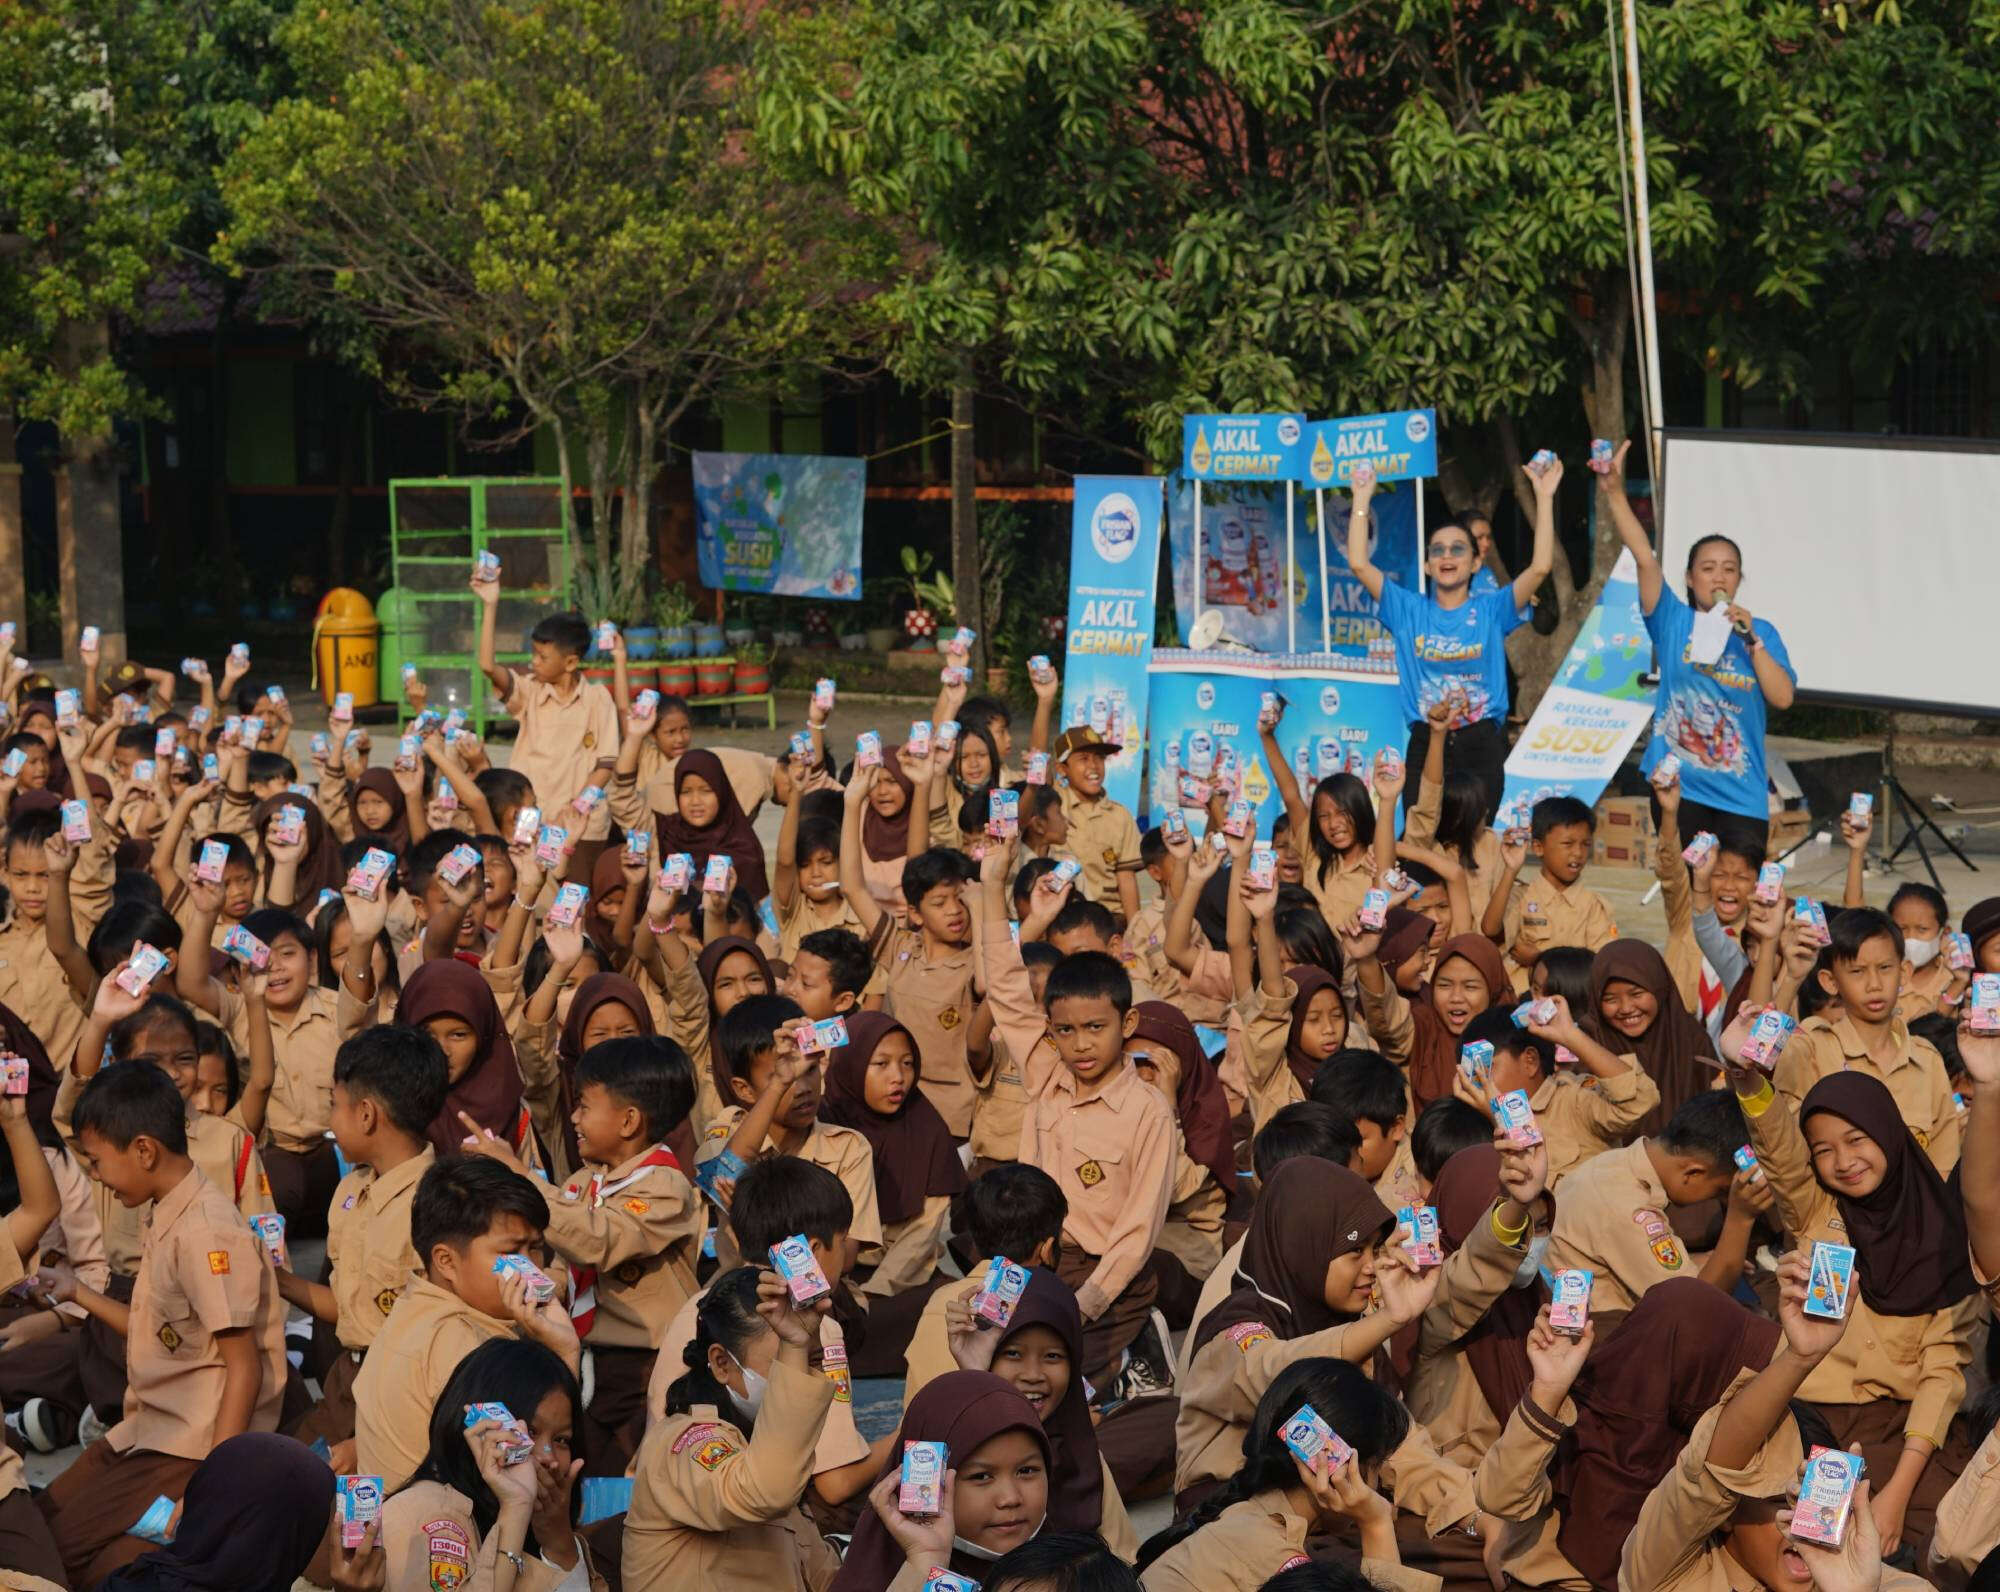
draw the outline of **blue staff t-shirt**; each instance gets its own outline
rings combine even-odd
[[[1489,567],[1481,565],[1474,575],[1470,583],[1470,590],[1475,596],[1501,589],[1500,582]]]
[[[1767,705],[1746,640],[1733,630],[1722,655],[1713,665],[1694,664],[1686,656],[1696,613],[1677,592],[1665,586],[1645,623],[1656,648],[1660,674],[1653,737],[1641,766],[1648,776],[1669,749],[1682,758],[1681,789],[1687,799],[1761,821],[1769,817],[1765,752]],[[1756,636],[1794,683],[1797,677],[1777,629],[1762,619],[1752,621]]]
[[[1399,675],[1399,697],[1405,720],[1413,724],[1424,720],[1427,708],[1454,687],[1464,696],[1464,707],[1453,715],[1451,729],[1490,719],[1503,720],[1509,707],[1504,638],[1523,622],[1510,586],[1471,594],[1463,605],[1449,610],[1393,581],[1385,580],[1378,615],[1394,641]]]

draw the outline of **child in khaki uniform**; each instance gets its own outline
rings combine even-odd
[[[821,1344],[828,1302],[797,1311],[777,1274],[745,1267],[720,1276],[704,1297],[684,1370],[667,1391],[668,1416],[650,1431],[636,1458],[632,1499],[625,1523],[622,1570],[627,1585],[699,1587],[726,1592],[773,1592],[777,1589],[828,1584],[838,1567],[833,1553],[798,1504],[812,1476],[818,1436],[837,1395],[834,1381],[813,1371],[811,1357]],[[740,1413],[750,1371],[767,1384],[754,1418]]]
[[[1520,1027],[1508,1012],[1488,1010],[1467,1026],[1463,1043],[1492,1045],[1491,1065],[1477,1079],[1460,1070],[1456,1095],[1489,1114],[1496,1097],[1517,1090],[1527,1093],[1545,1141],[1552,1189],[1586,1161],[1626,1142],[1636,1124],[1659,1102],[1659,1088],[1631,1055],[1619,1057],[1582,1030],[1572,1018],[1566,1000],[1555,995],[1556,1015],[1550,1022]],[[1555,1070],[1553,1062],[1558,1047],[1569,1050],[1583,1070]]]
[[[341,1350],[321,1379],[322,1399],[291,1432],[304,1443],[319,1437],[351,1457],[356,1424],[354,1387],[366,1355],[420,1264],[410,1234],[416,1187],[437,1160],[426,1131],[443,1108],[447,1091],[445,1060],[435,1041],[418,1029],[394,1026],[366,1030],[342,1046],[335,1063],[332,1115],[336,1144],[354,1167],[336,1188],[328,1215],[327,1259],[332,1271],[326,1284],[312,1282],[284,1268],[278,1272],[279,1293],[291,1304],[336,1327]]]
[[[13,904],[12,920],[0,931],[0,1000],[32,1027],[59,1072],[69,1067],[88,1010],[77,991],[87,991],[94,976],[88,961],[77,948],[71,913],[70,877],[75,858],[63,836],[57,811],[28,809],[10,823],[0,841],[4,854],[4,881]],[[100,816],[93,820],[93,848],[111,827]]]
[[[1540,860],[1540,870],[1532,882],[1520,883],[1517,877],[1528,853],[1520,847],[1502,844],[1502,872],[1482,917],[1481,932],[1506,951],[1515,991],[1526,991],[1531,968],[1542,952],[1552,946],[1573,944],[1595,952],[1619,937],[1615,920],[1602,898],[1579,882],[1591,855],[1596,819],[1591,809],[1575,797],[1557,796],[1536,803],[1531,819],[1532,850]]]
[[[494,1273],[501,1256],[538,1254],[548,1219],[548,1204],[535,1183],[484,1157],[475,1156],[431,1166],[419,1182],[411,1206],[411,1244],[421,1262],[375,1337],[353,1386],[357,1473],[379,1475],[392,1493],[413,1475],[428,1452],[430,1415],[439,1394],[464,1355],[489,1339],[517,1333],[534,1339],[558,1354],[575,1372],[581,1360],[578,1339],[562,1301],[528,1302],[526,1281],[519,1272]]]
[[[587,786],[607,787],[620,750],[619,711],[605,685],[582,679],[580,661],[591,645],[591,629],[580,614],[561,613],[545,616],[530,632],[532,659],[525,674],[497,663],[495,631],[501,582],[475,579],[470,584],[482,603],[479,668],[506,703],[506,712],[520,723],[508,767],[533,782],[538,804],[546,814],[567,808]],[[600,802],[587,817],[579,838],[578,860],[585,878],[610,829],[609,807]]]
[[[1087,1327],[1087,1374],[1095,1387],[1107,1391],[1152,1308],[1158,1285],[1146,1267],[1171,1200],[1177,1140],[1172,1109],[1125,1058],[1122,1047],[1133,1025],[1129,980],[1114,959],[1094,952],[1067,958],[1051,971],[1041,1006],[1034,1004],[1028,972],[1008,930],[1006,880],[1011,872],[1014,847],[1004,843],[990,848],[982,861],[984,966],[997,1029],[1023,1066],[1031,1104],[1024,1116],[1018,1159],[1055,1177],[1070,1207],[1059,1271],[1075,1290]]]
[[[76,1108],[76,1130],[81,1149],[97,1177],[127,1203],[155,1203],[129,1307],[81,1285],[67,1263],[53,1263],[40,1273],[41,1287],[57,1302],[73,1300],[127,1336],[129,1376],[124,1418],[65,1472],[43,1498],[44,1511],[72,1583],[92,1586],[151,1546],[127,1532],[157,1495],[177,1498],[214,1444],[248,1430],[275,1430],[286,1377],[282,1306],[263,1245],[187,1156],[186,1107],[168,1077],[150,1063],[121,1062],[104,1069],[86,1088]]]
[[[572,1117],[582,1164],[550,1203],[547,1242],[573,1269],[572,1321],[592,1360],[594,1389],[583,1417],[582,1448],[592,1475],[620,1475],[644,1435],[645,1391],[659,1335],[697,1289],[695,1273],[707,1218],[704,1207],[664,1139],[686,1120],[695,1093],[686,1055],[671,1039],[628,1036],[586,1049],[572,1075],[576,1102]],[[481,1135],[469,1148],[529,1176],[504,1140]]]
[[[1904,1121],[1940,1173],[1947,1176],[1958,1162],[1962,1128],[1950,1078],[1936,1047],[1912,1035],[1895,1009],[1904,961],[1902,932],[1889,917],[1874,908],[1844,910],[1833,920],[1826,966],[1816,974],[1821,988],[1839,999],[1838,1017],[1816,1016],[1801,1024],[1779,1056],[1771,1084],[1795,1108],[1818,1080],[1843,1071],[1856,1071],[1879,1079],[1894,1097]]]
[[[960,1142],[969,1136],[977,1093],[966,1058],[966,1033],[974,1010],[975,955],[971,914],[963,898],[967,861],[959,852],[934,849],[908,859],[901,881],[912,925],[900,926],[870,895],[861,870],[861,815],[880,770],[861,770],[847,787],[842,850],[842,883],[887,991],[882,1008],[910,1029],[923,1058],[920,1087]],[[921,796],[929,766],[904,752],[898,754]]]
[[[1397,1439],[1413,1431],[1406,1411],[1358,1368],[1342,1360],[1314,1356],[1280,1368],[1252,1413],[1229,1480],[1180,1523],[1147,1543],[1140,1578],[1145,1592],[1254,1592],[1285,1570],[1308,1563],[1307,1539],[1330,1531],[1359,1532],[1361,1578],[1380,1592],[1442,1592],[1439,1577],[1403,1568],[1396,1530],[1396,1507],[1375,1488],[1393,1461]],[[1310,1466],[1296,1459],[1280,1434],[1294,1412],[1307,1404],[1338,1433],[1370,1434],[1358,1441],[1350,1468],[1337,1475],[1323,1464]]]
[[[1087,726],[1073,726],[1058,736],[1052,759],[1067,781],[1059,787],[1067,829],[1066,848],[1082,866],[1080,881],[1085,898],[1115,907],[1121,921],[1128,923],[1139,914],[1137,875],[1142,865],[1138,830],[1131,811],[1105,793],[1105,768],[1107,759],[1123,750]]]

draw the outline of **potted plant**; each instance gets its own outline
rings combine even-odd
[[[733,661],[727,656],[698,656],[694,662],[695,678],[695,694],[700,697],[725,695],[730,692],[734,671]]]
[[[903,615],[903,629],[908,639],[910,650],[932,650],[941,618],[950,618],[955,612],[955,594],[949,575],[941,571],[934,572],[934,559],[929,552],[907,545],[901,549],[901,562],[912,600],[912,607]]]
[[[774,649],[797,648],[805,644],[805,634],[795,610],[788,609],[775,597],[772,601],[770,641]],[[806,611],[808,617],[818,609]]]
[[[753,640],[735,649],[732,688],[736,695],[759,696],[768,694],[770,689],[770,648]]]
[[[671,586],[661,588],[654,600],[654,614],[660,628],[660,648],[664,657],[671,659],[686,659],[694,653],[694,635],[691,627],[695,605],[682,583],[676,582]]]
[[[732,652],[740,655],[743,648],[754,641],[759,627],[760,608],[765,599],[755,594],[735,596],[723,625],[725,642]]]
[[[800,644],[810,649],[832,649],[836,643],[836,625],[834,616],[827,607],[815,605],[805,611],[800,632]],[[844,616],[851,610],[852,605],[842,604],[841,610]]]

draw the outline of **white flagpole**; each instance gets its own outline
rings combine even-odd
[[[1190,633],[1201,615],[1202,593],[1204,567],[1203,562],[1202,494],[1203,484],[1198,477],[1194,482],[1193,557],[1193,584],[1192,615],[1189,621]]]
[[[1663,481],[1659,434],[1664,424],[1653,256],[1650,231],[1649,190],[1636,21],[1635,0],[1624,0],[1625,56],[1629,126],[1632,151],[1641,292],[1642,361],[1648,410],[1647,440],[1656,518],[1663,525],[1662,493]]]
[[[1322,614],[1322,654],[1330,654],[1330,605],[1325,518],[1325,490],[1316,487],[1315,492]]]

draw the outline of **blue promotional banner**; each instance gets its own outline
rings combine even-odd
[[[1364,769],[1384,746],[1404,750],[1408,731],[1401,718],[1395,674],[1354,669],[1343,659],[1309,655],[1257,656],[1176,650],[1155,652],[1151,670],[1149,823],[1158,823],[1171,805],[1192,813],[1204,804],[1206,783],[1231,767],[1237,772],[1241,796],[1256,807],[1260,835],[1267,836],[1283,805],[1256,730],[1263,692],[1276,692],[1287,705],[1277,732],[1278,746],[1304,793],[1331,773]]]
[[[1513,817],[1525,825],[1535,803],[1552,795],[1571,795],[1593,806],[1654,712],[1654,691],[1642,681],[1651,661],[1651,646],[1641,610],[1635,562],[1629,550],[1622,552],[1592,612],[1588,615],[1556,676],[1506,760],[1500,822]]]
[[[1202,610],[1221,609],[1225,635],[1259,652],[1282,653],[1288,646],[1283,488],[1243,485],[1203,487]],[[1317,508],[1312,493],[1299,492],[1293,504],[1293,567],[1289,584],[1296,609],[1296,632],[1301,649],[1325,650],[1351,663],[1393,656],[1373,598],[1349,570],[1346,554],[1349,503],[1344,493],[1325,494],[1327,627],[1323,638]],[[1370,513],[1371,555],[1388,578],[1415,589],[1418,564],[1415,491],[1405,484],[1377,492]],[[1187,641],[1194,611],[1194,484],[1178,477],[1171,488],[1169,518],[1174,603],[1181,640]]]
[[[1380,483],[1434,477],[1437,473],[1436,422],[1434,410],[1424,409],[1313,422],[1306,425],[1298,452],[1302,468],[1295,479],[1317,488],[1348,486],[1355,466],[1363,462],[1371,464]]]
[[[1193,481],[1282,481],[1298,478],[1302,460],[1300,446],[1306,421],[1300,414],[1256,414],[1248,415],[1188,415],[1183,417],[1183,451],[1181,473]]]
[[[1158,478],[1077,476],[1074,483],[1070,593],[1063,678],[1063,727],[1086,723],[1122,749],[1107,761],[1106,793],[1137,814],[1144,760],[1148,670],[1154,631],[1164,481]]]
[[[859,601],[866,464],[860,459],[794,455],[697,453],[692,456],[693,491],[698,515],[697,547],[699,578],[710,589]]]

